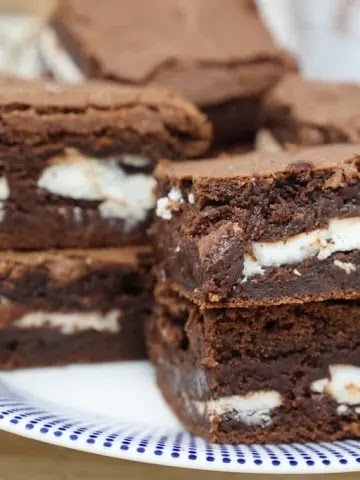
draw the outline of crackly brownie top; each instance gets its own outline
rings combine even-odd
[[[20,143],[37,144],[49,142],[65,135],[86,137],[90,143],[98,137],[107,135],[112,138],[121,137],[123,143],[134,136],[140,142],[146,143],[150,139],[155,139],[160,151],[173,151],[175,157],[193,157],[201,154],[206,150],[211,139],[211,128],[205,117],[190,103],[170,91],[159,88],[123,86],[104,81],[90,81],[82,85],[59,85],[51,82],[35,81],[18,81],[14,82],[3,80],[0,84],[0,118],[1,144],[12,145]]]
[[[115,76],[122,80],[136,82],[148,81],[162,69],[166,69],[171,65],[193,62],[229,65],[236,63],[260,62],[268,59],[283,63],[283,55],[273,42],[257,14],[253,0],[226,0],[224,9],[224,0],[151,0],[151,7],[148,0],[102,0],[63,0],[54,20],[57,24],[63,24],[79,48],[83,48],[102,71],[103,76]]]
[[[351,133],[355,136],[354,141],[360,141],[360,85],[341,83],[330,83],[306,79],[294,74],[289,74],[278,83],[269,94],[265,104],[265,109],[270,111],[268,120],[270,127],[272,121],[286,121],[289,116],[299,125],[305,125],[329,129],[334,128],[348,133],[347,137],[351,138]],[[273,119],[273,110],[279,111]]]
[[[167,161],[161,161],[155,172],[155,176],[160,180],[174,182],[187,180],[194,181],[205,181],[215,179],[223,180],[234,179],[250,180],[260,178],[274,177],[283,173],[311,170],[323,171],[338,171],[342,173],[341,178],[332,177],[335,185],[336,181],[342,182],[344,178],[360,178],[360,144],[332,144],[334,145],[317,146],[300,150],[273,152],[254,152],[242,155],[226,156],[215,159],[207,159],[200,162],[188,161],[174,164]]]

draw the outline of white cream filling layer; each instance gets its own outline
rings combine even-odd
[[[69,335],[82,331],[93,330],[100,332],[118,333],[121,330],[120,321],[121,314],[117,309],[104,314],[97,312],[74,312],[70,313],[50,312],[45,312],[39,311],[26,314],[13,323],[13,326],[21,329],[32,328],[37,328],[58,329],[62,334]]]
[[[41,56],[47,67],[57,81],[75,84],[81,83],[85,81],[85,77],[71,57],[60,44],[55,32],[51,28],[47,28],[42,31],[40,39],[40,50]]]
[[[216,417],[224,415],[231,415],[231,417],[249,426],[267,426],[271,424],[271,414],[274,409],[281,406],[283,402],[282,396],[276,391],[272,390],[270,391],[264,391],[250,392],[243,396],[237,395],[219,398],[203,402],[198,400],[193,403],[200,415],[205,415],[211,420]]]
[[[5,203],[7,199],[8,199],[10,195],[10,191],[8,182],[6,178],[4,177],[0,177],[0,222],[4,219],[5,215]]]
[[[327,227],[296,235],[284,240],[273,242],[252,242],[252,255],[246,254],[244,257],[243,278],[240,280],[245,281],[250,277],[257,274],[264,275],[264,269],[270,267],[279,267],[284,265],[295,264],[312,257],[316,257],[320,260],[326,259],[334,253],[339,252],[345,252],[360,249],[360,217],[352,217],[354,218],[334,219],[330,220]],[[348,266],[345,271],[348,273],[354,271],[355,266]]]
[[[172,212],[177,210],[179,205],[184,202],[181,190],[177,187],[173,187],[169,192],[167,196],[158,199],[156,207],[156,215],[161,218],[165,220],[171,220],[172,216]],[[189,199],[189,203],[194,203],[195,199],[193,195]]]
[[[327,378],[320,379],[312,383],[311,390],[315,393],[323,394],[330,397],[339,404],[354,406],[355,405],[360,405],[360,367],[349,365],[336,364],[329,366],[329,377]]]
[[[145,220],[149,211],[155,206],[155,198],[154,194],[155,180],[151,175],[140,173],[126,173],[115,158],[101,159],[87,157],[73,149],[68,149],[65,156],[54,159],[50,165],[44,169],[37,183],[38,187],[58,196],[80,200],[101,201],[98,208],[102,217],[108,219],[121,219],[125,221],[125,229],[129,231],[139,223]],[[127,162],[132,160],[143,165],[146,159],[143,157],[126,155]]]

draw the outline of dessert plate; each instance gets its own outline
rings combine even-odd
[[[170,466],[222,471],[256,473],[326,473],[360,471],[360,441],[346,441],[331,443],[317,443],[278,445],[211,445],[185,432],[168,409],[156,388],[153,370],[147,362],[125,362],[106,364],[34,369],[11,372],[1,372],[0,377],[0,429],[47,443],[113,457]]]

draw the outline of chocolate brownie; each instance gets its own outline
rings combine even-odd
[[[174,94],[162,89],[127,87],[107,82],[95,81],[79,86],[59,86],[52,82],[5,82],[0,87],[0,249],[9,248],[13,249],[84,248],[137,244],[145,242],[145,233],[155,200],[153,190],[155,182],[151,174],[155,161],[163,157],[180,160],[202,154],[210,143],[211,130],[205,118],[190,104]]]
[[[56,35],[50,30],[44,34],[42,45],[43,54],[54,76],[59,79],[78,82],[88,77],[100,77],[136,85],[161,84],[178,91],[203,109],[214,124],[216,139],[222,143],[253,135],[258,125],[259,108],[263,94],[287,72],[294,69],[294,61],[275,45],[258,15],[253,0],[227,0],[225,9],[223,0],[187,0],[180,2],[176,0],[152,0],[150,9],[148,0],[103,0],[62,0],[52,22]]]
[[[227,145],[220,146],[211,148],[208,154],[211,158],[218,157],[226,157],[230,155],[235,155],[247,153],[252,152],[255,148],[253,143],[247,142],[249,143],[235,143]]]
[[[262,123],[271,133],[277,142],[284,146],[299,145],[305,146],[340,142],[347,143],[355,143],[360,142],[360,85],[329,83],[306,79],[296,75],[288,75],[281,80],[265,99]]]
[[[0,368],[6,369],[31,366],[141,358],[145,356],[143,328],[144,321],[152,310],[152,290],[151,257],[148,247],[129,248],[32,252],[0,252]]]
[[[159,269],[159,275],[167,277],[179,291],[203,307],[248,307],[252,305],[264,305],[318,301],[334,298],[357,298],[360,293],[360,145],[336,144],[309,148],[298,151],[283,151],[275,153],[253,153],[197,162],[191,161],[179,163],[162,162],[156,170],[159,186],[156,221],[151,230]]]
[[[170,290],[165,283],[157,287],[155,315],[147,327],[150,356],[156,367],[159,387],[177,416],[189,430],[211,442],[230,443],[267,443],[309,441],[328,441],[360,437],[360,303],[336,301],[244,309],[201,309]]]

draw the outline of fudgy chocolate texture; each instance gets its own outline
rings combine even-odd
[[[270,304],[322,300],[332,298],[352,298],[359,294],[359,252],[355,250],[347,253],[335,253],[322,261],[313,256],[299,263],[266,268],[263,275],[254,275],[241,284],[245,254],[251,254],[253,242],[267,242],[282,241],[299,234],[326,227],[331,219],[357,217],[360,213],[360,145],[338,145],[312,147],[301,151],[269,153],[253,153],[197,162],[186,162],[176,165],[164,162],[158,166],[156,173],[159,183],[159,197],[165,199],[167,211],[158,210],[156,221],[151,230],[160,271],[185,295],[204,306],[218,306],[227,305],[243,307],[255,304]],[[355,263],[351,271],[347,273],[335,264],[336,260]],[[172,191],[182,198],[174,200],[166,196]]]
[[[188,429],[212,442],[231,443],[259,443],[331,440],[360,437],[359,415],[350,408],[347,416],[338,412],[339,405],[330,395],[316,393],[312,385],[314,381],[329,377],[329,365],[350,365],[356,368],[360,367],[360,339],[359,335],[360,307],[359,302],[329,302],[304,304],[300,306],[284,305],[277,307],[246,309],[214,309],[202,310],[170,290],[165,282],[157,285],[155,314],[147,328],[147,335],[150,357],[157,367],[159,385],[165,397],[179,418]],[[270,411],[270,419],[260,426],[240,419],[236,412],[229,410],[226,414],[207,416],[195,403],[235,396],[247,397],[254,392],[274,392],[281,397],[281,405]]]
[[[66,0],[61,2],[52,22],[61,42],[86,77],[101,77],[132,84],[160,84],[180,92],[203,109],[215,123],[215,138],[223,142],[236,139],[254,132],[258,124],[260,97],[287,72],[294,69],[294,61],[287,55],[275,46],[259,17],[251,0],[228,0],[226,10],[221,0],[187,0],[180,3],[174,0],[155,0],[149,10],[147,0],[106,0],[101,4],[95,0]]]
[[[124,360],[135,360],[144,359],[146,355],[143,334],[143,311],[138,307],[127,313],[123,319],[121,331],[119,333],[99,332],[91,329],[69,335],[63,334],[55,329],[41,328],[22,329],[7,327],[0,330],[0,368],[5,370],[21,368],[64,365],[74,363],[81,363],[104,362]]]
[[[0,248],[32,251],[56,248],[92,248],[117,247],[148,244],[148,238],[146,232],[152,216],[152,210],[148,211],[144,219],[135,223],[129,228],[124,218],[103,218],[99,210],[100,201],[90,200],[82,200],[60,197],[36,186],[36,178],[25,177],[19,171],[17,176],[10,175],[10,197],[5,203],[5,214],[0,223]]]
[[[152,278],[150,271],[152,262],[149,249],[144,247],[131,248],[80,250],[67,250],[36,252],[0,252],[0,296],[11,301],[33,309],[64,312],[77,310],[88,311],[94,310],[104,312],[114,308],[125,308],[133,302],[138,302],[143,295],[147,298],[151,298]]]
[[[0,368],[10,368],[83,362],[144,358],[145,354],[143,329],[145,320],[152,310],[152,293],[151,256],[148,248],[89,250],[70,250],[36,253],[3,252],[0,256],[0,294],[2,301],[0,307]],[[52,326],[50,320],[47,328],[39,326],[18,326],[17,321],[25,316],[37,312],[53,314],[79,314],[78,327],[71,333],[65,334],[59,326]],[[112,331],[97,329],[81,329],[81,314],[96,312],[100,314],[106,314],[111,311],[118,311],[119,331]],[[67,329],[65,316],[63,328]]]
[[[89,156],[106,162],[118,159],[118,165],[128,174],[150,173],[156,160],[168,156],[175,161],[200,155],[209,147],[211,134],[210,127],[205,118],[190,104],[174,94],[159,89],[118,86],[110,82],[93,81],[81,86],[60,86],[52,83],[34,82],[4,82],[0,89],[0,174],[8,183],[9,194],[2,204],[3,217],[0,223],[0,248],[27,249],[69,248],[74,247],[84,248],[140,244],[146,241],[145,231],[151,216],[150,212],[129,228],[123,217],[104,218],[99,211],[100,200],[82,199],[80,193],[74,192],[73,196],[61,196],[39,186],[38,181],[44,171],[54,159],[59,160],[70,151],[77,151],[85,157]],[[125,165],[123,160],[126,155],[136,155],[149,160],[149,164],[138,168]],[[64,178],[63,183],[70,181]]]
[[[158,268],[158,278],[167,278],[174,289],[203,308],[240,307],[267,306],[285,304],[301,304],[305,302],[315,302],[336,299],[350,300],[359,298],[360,270],[360,249],[349,253],[337,253],[324,260],[319,260],[315,257],[295,264],[284,266],[267,268],[264,275],[256,275],[241,283],[241,270],[237,264],[238,259],[237,252],[233,255],[229,255],[207,270],[202,289],[198,288],[200,284],[190,281],[185,285],[184,277],[189,273],[183,271],[177,272],[175,268],[170,269]],[[351,266],[349,271],[344,270],[347,264]],[[192,265],[192,272],[196,271],[196,266]],[[193,260],[188,251],[189,262]]]
[[[283,78],[268,94],[264,102],[262,117],[262,124],[269,129],[278,142],[285,146],[298,145],[312,145],[343,142],[356,143],[360,142],[360,85],[328,83],[306,79],[291,73]]]

